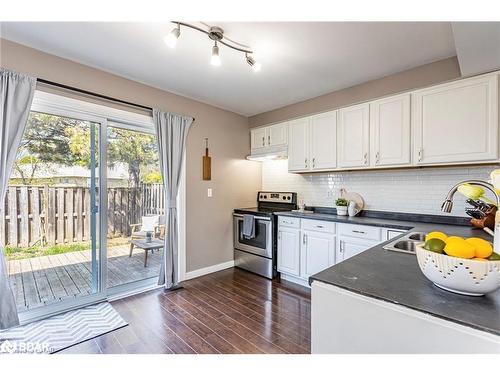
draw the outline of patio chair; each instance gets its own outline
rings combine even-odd
[[[153,237],[156,238],[163,239],[165,235],[165,215],[148,215],[141,218],[141,223],[132,224],[130,225],[131,231],[130,241],[137,239],[142,239],[146,238],[146,232],[152,232]],[[129,257],[131,257],[133,252],[134,245],[131,241],[130,246],[130,250]]]

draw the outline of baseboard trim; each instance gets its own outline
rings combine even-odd
[[[207,267],[188,272],[186,272],[184,280],[188,280],[191,279],[212,273],[226,269],[234,267],[234,260],[233,260],[226,262],[217,264]]]

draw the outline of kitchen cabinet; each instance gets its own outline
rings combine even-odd
[[[341,109],[338,112],[337,134],[338,140],[337,144],[338,152],[338,164],[339,168],[348,168],[369,167],[369,143],[370,139],[369,134],[369,103],[359,105],[353,106]]]
[[[380,166],[394,166],[409,165],[411,161],[410,136],[410,94],[404,94],[390,97],[375,101],[370,102],[370,165],[375,167]]]
[[[288,168],[290,172],[297,172],[327,170],[335,169],[337,155],[336,150],[337,126],[337,111],[334,111],[308,117],[290,122],[290,127],[289,148],[288,153],[289,159]]]
[[[498,159],[498,74],[489,74],[419,90],[412,94],[412,121],[414,145],[413,153],[416,165],[493,161]]]
[[[300,276],[300,231],[301,230],[289,227],[279,226],[278,232],[277,265],[278,271],[295,276]]]
[[[310,121],[310,150],[311,170],[315,171],[320,170],[336,169],[337,149],[337,111],[333,111],[331,112],[325,113],[313,116]]]
[[[267,134],[268,146],[274,147],[275,146],[281,146],[287,144],[287,137],[288,123],[282,123],[276,124],[271,126],[267,128]]]
[[[324,233],[307,230],[302,230],[302,237],[301,260],[301,272],[300,274],[302,278],[306,278],[323,270],[335,264],[335,237],[329,233]]]
[[[309,118],[306,118],[290,121],[289,126],[288,162],[288,170],[291,172],[299,172],[308,171],[310,166],[309,151],[310,147],[309,136],[310,122]]]
[[[337,240],[336,263],[339,263],[364,251],[377,245],[381,240],[367,240],[354,237],[342,236],[339,235]]]
[[[335,264],[335,223],[326,221],[295,218],[279,216],[278,221],[278,257],[277,262],[278,270],[281,274],[282,278],[308,287],[308,277],[319,272]]]
[[[251,146],[252,154],[256,152],[261,153],[268,151],[270,148],[274,148],[280,146],[286,146],[288,141],[288,123],[286,122],[269,126],[256,128],[250,131],[251,137]]]

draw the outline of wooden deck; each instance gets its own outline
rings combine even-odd
[[[8,261],[7,263],[11,286],[16,298],[19,312],[71,298],[92,294],[91,282],[91,258],[90,251],[79,251],[69,253]],[[133,256],[129,258],[129,247],[125,245],[108,249],[108,287],[119,285],[159,275],[162,251],[156,251],[148,254],[147,267],[144,267],[144,251],[140,249],[134,249]]]

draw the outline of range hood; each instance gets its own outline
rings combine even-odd
[[[252,150],[252,152],[248,157],[247,155],[247,160],[256,161],[280,160],[288,159],[288,153],[287,146],[276,147],[266,148],[261,151],[257,149],[258,150]]]

